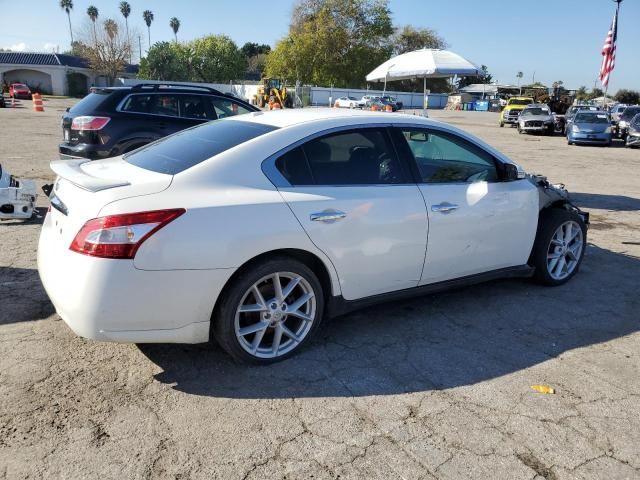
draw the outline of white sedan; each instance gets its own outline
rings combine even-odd
[[[508,158],[480,140],[456,128],[421,117],[319,109],[253,113],[213,122],[177,133],[121,157],[97,161],[53,161],[52,168],[58,175],[40,237],[38,263],[41,279],[59,315],[79,335],[100,341],[203,343],[213,338],[238,361],[266,363],[287,357],[308,341],[323,320],[375,302],[412,296],[501,277],[530,277],[549,285],[561,285],[577,272],[585,251],[588,215],[572,205],[563,189],[549,185],[544,178],[528,176]]]
[[[354,97],[349,97],[347,96],[343,97],[337,98],[333,105],[337,108],[348,108],[353,109],[358,107],[359,101]]]

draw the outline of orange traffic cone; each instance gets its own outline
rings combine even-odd
[[[391,113],[392,111],[393,113],[393,109],[391,105],[387,104],[385,107],[385,112]]]
[[[40,112],[44,112],[44,109],[42,97],[39,93],[35,93],[32,95],[33,109],[35,111]]]

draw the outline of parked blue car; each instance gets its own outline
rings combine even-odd
[[[601,111],[580,111],[576,113],[571,125],[567,130],[567,141],[569,145],[576,144],[597,144],[609,146],[612,141],[612,130],[611,119],[608,113]]]

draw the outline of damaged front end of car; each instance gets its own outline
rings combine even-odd
[[[567,210],[572,211],[579,215],[587,226],[589,225],[589,213],[582,210],[571,201],[570,194],[566,189],[564,184],[551,184],[544,175],[531,174],[526,177],[537,187],[539,195],[539,207],[541,211],[548,208],[563,208]]]
[[[10,174],[0,166],[0,220],[19,219],[30,219],[33,214],[38,194],[36,192],[36,185],[34,181],[28,180],[19,180]]]

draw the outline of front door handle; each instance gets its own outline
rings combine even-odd
[[[457,205],[446,202],[436,205],[432,205],[431,209],[433,212],[437,212],[441,213],[446,214],[450,213],[458,209],[460,207]]]
[[[326,211],[314,213],[310,214],[310,221],[318,221],[326,223],[333,223],[346,217],[346,213],[340,211],[332,210],[326,210]]]

